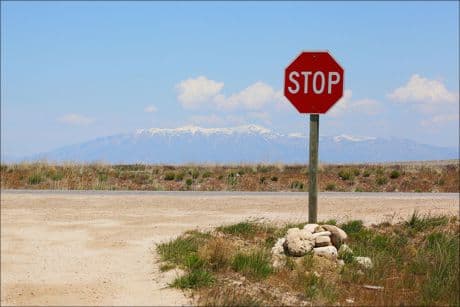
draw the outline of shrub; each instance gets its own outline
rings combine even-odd
[[[99,182],[106,182],[108,179],[108,174],[104,173],[100,173],[99,172],[98,177]]]
[[[175,173],[173,172],[169,172],[165,174],[164,179],[164,180],[171,181],[175,179]]]
[[[379,177],[376,179],[376,183],[379,185],[383,185],[387,183],[388,181],[389,180],[385,177],[379,176],[381,177]]]
[[[367,169],[363,172],[363,177],[369,177],[371,173],[371,171]]]
[[[352,171],[352,172],[354,176],[359,176],[360,174],[360,170],[356,168],[355,167]]]
[[[230,172],[227,177],[227,183],[232,186],[236,184],[237,182],[237,177],[235,173],[234,172]]]
[[[202,176],[202,178],[207,178],[211,177],[211,172],[207,171],[205,171]]]
[[[197,169],[193,169],[193,170],[189,172],[193,179],[197,179],[199,176],[199,171]]]
[[[295,181],[291,183],[290,188],[293,189],[297,189],[302,190],[304,187],[304,183],[297,181]]]
[[[393,170],[392,172],[391,170],[390,177],[391,179],[395,179],[399,177],[400,177],[400,172],[397,170]]]
[[[355,177],[354,176],[351,170],[347,169],[344,169],[339,171],[338,176],[343,180],[351,180]]]
[[[385,172],[383,168],[382,167],[378,167],[376,170],[376,174],[379,175],[384,175]]]
[[[262,184],[264,184],[266,181],[266,177],[260,177],[259,179],[259,183]]]
[[[187,179],[186,180],[186,184],[187,186],[191,186],[193,182],[193,180],[189,178]]]
[[[58,181],[62,180],[64,176],[62,172],[57,172],[53,173],[50,177],[53,181]]]
[[[35,185],[41,183],[43,180],[42,176],[39,174],[36,173],[32,175],[28,178],[28,183],[32,185]]]
[[[177,181],[182,181],[184,179],[185,173],[183,172],[179,172],[181,173],[176,174],[175,179]]]
[[[328,185],[327,183],[326,190],[327,191],[334,191],[336,189],[336,185],[333,183],[329,183]]]
[[[271,179],[271,181],[276,182],[278,181],[278,177],[276,176],[272,176]]]

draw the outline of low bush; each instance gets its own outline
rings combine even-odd
[[[175,173],[173,172],[169,172],[164,175],[164,180],[171,181],[175,179]]]
[[[295,181],[291,183],[290,187],[291,189],[302,190],[304,189],[304,183],[303,183],[299,181]]]
[[[354,176],[353,172],[349,169],[343,169],[339,171],[338,176],[343,180],[353,180]]]
[[[28,179],[28,183],[31,185],[35,185],[39,184],[43,181],[43,177],[39,174],[36,173],[36,174],[31,175]]]
[[[401,174],[400,173],[398,170],[393,170],[392,172],[391,170],[390,177],[391,179],[395,179],[399,178]]]
[[[387,183],[388,181],[389,180],[385,177],[381,176],[376,179],[376,184],[379,185],[383,185]]]

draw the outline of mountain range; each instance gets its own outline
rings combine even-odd
[[[308,159],[308,136],[299,133],[281,134],[257,125],[247,125],[229,128],[204,128],[193,126],[188,126],[171,129],[156,128],[146,129],[140,129],[132,133],[116,135],[98,138],[83,143],[66,146],[52,151],[18,159],[30,161],[45,160],[52,162],[62,162],[66,161],[79,162],[133,163],[179,164],[188,163],[306,163]],[[320,136],[319,153],[320,162],[338,163],[406,161],[429,160],[458,159],[458,148],[441,147],[417,143],[411,140],[394,138],[360,137],[345,135],[338,136]]]

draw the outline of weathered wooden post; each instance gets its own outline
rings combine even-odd
[[[318,163],[319,123],[319,114],[310,114],[310,128],[309,151],[309,201],[308,210],[309,214],[308,217],[309,223],[317,223],[317,175]]]

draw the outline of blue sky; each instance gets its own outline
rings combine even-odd
[[[459,63],[458,2],[222,2],[95,2],[2,2],[1,25],[1,137],[3,154],[19,156],[40,152],[102,136],[133,131],[138,128],[183,126],[192,124],[207,127],[225,127],[254,123],[282,132],[307,132],[308,120],[285,101],[281,93],[284,69],[301,50],[329,50],[345,69],[345,97],[320,120],[320,135],[349,135],[409,138],[422,143],[445,146],[458,146],[459,130]]]

